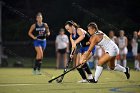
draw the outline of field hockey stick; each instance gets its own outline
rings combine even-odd
[[[72,57],[70,57],[68,62],[67,63],[65,68],[63,72],[64,74],[66,72],[69,66],[69,65],[72,61]],[[61,83],[64,77],[64,75],[59,78],[61,79],[57,79],[57,83]],[[73,55],[75,51],[75,48],[72,48],[72,50],[70,54],[71,55]]]
[[[62,76],[63,76],[68,73],[80,66],[84,64],[80,64],[74,67],[69,70],[68,70],[64,73],[48,81],[48,83],[50,83],[55,80]]]

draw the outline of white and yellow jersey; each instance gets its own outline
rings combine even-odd
[[[115,56],[119,54],[119,50],[117,45],[104,33],[102,31],[98,31],[98,32],[94,34],[103,34],[103,38],[102,39],[97,45],[101,46],[104,50],[107,54],[108,52],[110,56]]]
[[[119,48],[123,48],[121,47],[125,46],[126,41],[126,37],[124,36],[122,37],[118,37],[118,44]]]
[[[138,39],[134,38],[132,40],[132,52],[134,56],[137,56],[138,46],[137,40]]]
[[[126,45],[126,37],[124,36],[123,37],[118,37],[119,54],[120,53],[120,55],[122,55],[125,54],[126,55],[128,53],[128,50],[127,47],[125,45]],[[125,47],[124,46],[125,46]],[[124,48],[123,47],[124,47]],[[123,48],[123,49],[122,49]]]
[[[132,41],[132,48],[134,48],[138,47],[137,39],[133,38]]]

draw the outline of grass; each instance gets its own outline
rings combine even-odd
[[[14,63],[18,62],[19,60],[24,66],[25,67],[32,67],[34,63],[35,59],[33,58],[25,58],[27,57],[23,58],[22,57],[22,61],[20,58],[9,57],[7,60],[8,64],[8,67],[13,67]],[[42,62],[43,62],[42,65],[42,67],[49,68],[56,68],[56,58],[55,58],[51,57],[53,58],[44,58]],[[127,64],[129,68],[133,69],[134,67],[134,60],[132,59],[127,59]],[[72,68],[73,63],[71,63],[70,65]]]
[[[48,79],[49,80],[52,78],[47,74],[45,73],[53,74],[53,76],[56,76],[62,73],[63,72],[62,70],[50,69],[43,68],[42,71],[42,75],[32,75],[32,69],[30,68],[0,68],[0,93],[140,93],[140,72],[138,71],[131,70],[131,78],[128,80],[127,81],[124,74],[120,72],[110,71],[104,70],[101,77],[100,78],[98,83],[97,84],[85,83],[77,83],[78,80],[82,80],[81,79],[77,71],[76,70],[69,73],[65,76],[63,83],[55,83],[57,82],[48,83]],[[91,71],[94,73],[94,70]]]

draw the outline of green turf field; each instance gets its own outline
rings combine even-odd
[[[131,76],[130,80],[126,80],[126,79],[123,73],[119,72],[110,71],[104,70],[101,77],[100,78],[99,82],[97,84],[85,83],[77,83],[78,80],[82,80],[76,70],[69,73],[65,76],[64,81],[63,83],[55,83],[57,82],[48,83],[48,80],[51,79],[49,75],[45,73],[53,74],[55,76],[60,75],[58,74],[62,73],[62,70],[51,69],[47,69],[43,68],[43,75],[32,75],[32,69],[30,68],[0,68],[0,93],[140,93],[140,72],[131,70]],[[94,69],[92,72],[94,73]]]

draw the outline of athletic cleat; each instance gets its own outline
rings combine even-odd
[[[32,73],[34,75],[36,75],[36,70],[33,70]]]
[[[88,74],[88,79],[93,79],[93,78],[92,74]]]
[[[41,72],[38,70],[36,70],[36,75],[41,75]]]
[[[126,72],[124,72],[128,80],[130,77],[130,72],[128,67],[126,67]]]
[[[140,68],[137,68],[134,70],[139,71],[140,71]]]
[[[78,83],[85,83],[89,82],[85,79],[81,79],[83,80],[78,81]]]
[[[93,79],[88,79],[88,82],[91,83],[97,83],[99,81],[95,81],[94,77]]]

